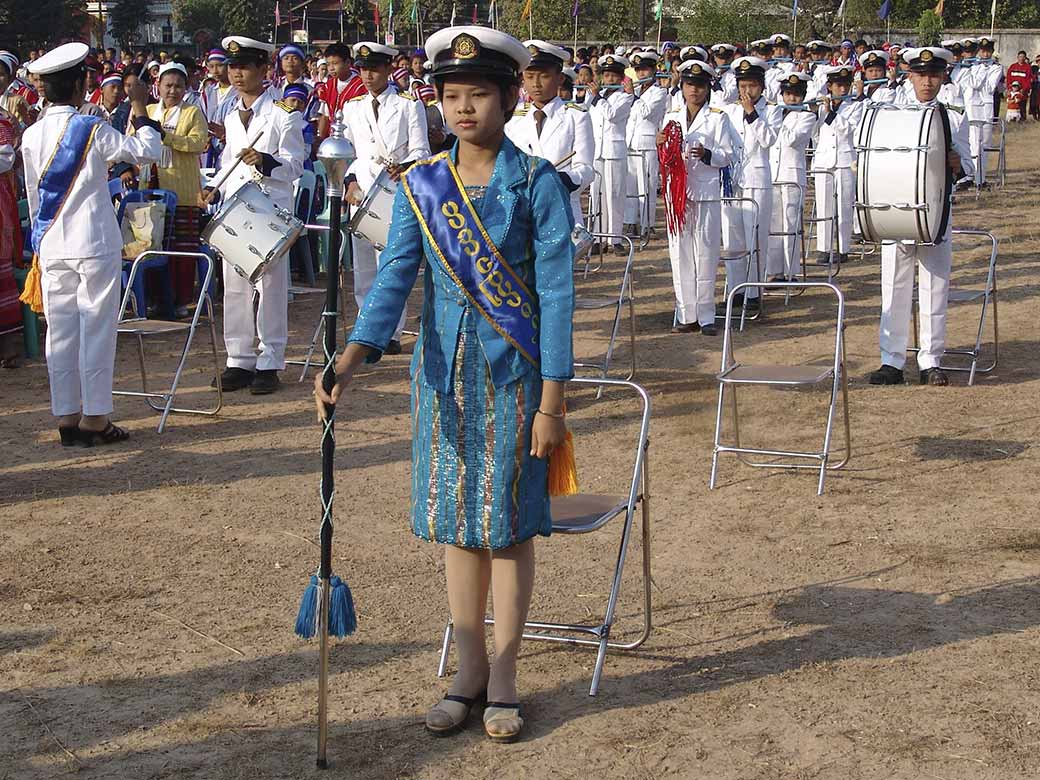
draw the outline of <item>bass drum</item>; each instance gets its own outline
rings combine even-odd
[[[953,178],[947,166],[947,154],[951,144],[951,131],[946,108],[940,105],[919,108],[872,105],[867,107],[856,133],[857,167],[857,189],[856,212],[859,229],[865,240],[877,243],[884,241],[910,241],[931,244],[941,239],[949,225]]]

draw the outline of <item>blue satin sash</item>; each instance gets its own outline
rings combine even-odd
[[[534,365],[539,366],[539,312],[534,296],[491,241],[468,196],[448,152],[443,152],[433,157],[413,164],[401,179],[404,191],[423,231],[445,271],[458,286],[472,305],[500,335]]]
[[[38,188],[39,208],[33,219],[30,240],[32,251],[38,255],[42,240],[58,215],[85,160],[97,129],[104,122],[100,117],[77,114],[72,114],[39,181]]]

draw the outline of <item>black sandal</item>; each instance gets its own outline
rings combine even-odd
[[[131,437],[129,432],[109,422],[105,429],[101,431],[92,431],[79,428],[79,440],[83,447],[93,447],[97,445],[105,445],[119,443],[127,440]]]
[[[431,709],[427,716],[425,726],[427,732],[436,737],[447,737],[456,734],[462,730],[474,710],[484,705],[486,701],[486,692],[482,692],[474,697],[467,697],[451,694],[447,695]],[[436,719],[431,717],[436,712],[445,716],[447,721],[440,723],[434,723]],[[451,707],[450,702],[461,706]],[[447,701],[448,707],[444,706]]]
[[[59,426],[58,430],[62,447],[73,447],[81,445],[81,433],[77,424],[70,426]]]

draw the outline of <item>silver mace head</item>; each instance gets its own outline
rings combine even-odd
[[[347,171],[350,165],[356,158],[356,154],[353,144],[344,136],[343,111],[336,111],[330,134],[320,145],[317,156],[325,169],[328,185],[328,197],[342,197],[344,193],[344,182]]]

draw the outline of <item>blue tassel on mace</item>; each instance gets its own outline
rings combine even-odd
[[[354,633],[357,627],[357,619],[352,594],[347,584],[337,576],[332,576],[329,581],[330,593],[329,634],[341,638]],[[319,611],[319,577],[313,574],[301,600],[295,627],[295,633],[306,640],[312,638],[317,634]]]

